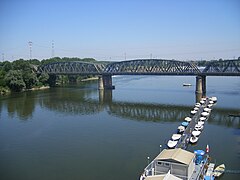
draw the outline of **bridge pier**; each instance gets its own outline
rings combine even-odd
[[[108,89],[114,89],[114,86],[112,84],[112,76],[110,75],[101,75],[103,76],[99,76],[98,83],[98,88],[99,90]]]
[[[198,94],[206,94],[206,76],[203,76],[200,75],[196,76],[196,89],[195,93]]]

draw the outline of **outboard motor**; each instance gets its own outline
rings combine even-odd
[[[202,150],[195,150],[194,152],[196,155],[196,159],[195,164],[197,165],[201,163],[203,159],[203,157],[205,154],[206,153]]]

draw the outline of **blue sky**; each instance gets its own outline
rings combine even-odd
[[[98,60],[125,60],[125,54],[127,59],[146,58],[172,59],[183,60],[217,59],[221,58],[226,59],[230,59],[240,56],[240,0],[0,0],[0,50],[1,56],[0,60],[7,60],[11,61],[20,58],[29,59],[30,56],[28,42],[32,40],[32,57],[40,60],[52,57],[52,41],[54,41],[54,55],[61,57],[92,57]]]

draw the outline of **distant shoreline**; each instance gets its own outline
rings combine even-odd
[[[98,77],[92,77],[90,78],[82,79],[81,82],[89,81],[98,80]]]
[[[25,91],[28,91],[41,90],[48,89],[51,87],[49,86],[43,86],[39,87],[35,87],[27,90]]]

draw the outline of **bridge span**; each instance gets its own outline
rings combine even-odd
[[[193,62],[179,61],[174,60],[152,59],[138,59],[134,60],[115,62],[107,64],[97,63],[75,62],[57,62],[44,65],[38,68],[38,73],[43,73],[59,75],[61,74],[70,75],[99,75],[99,89],[113,89],[112,80],[112,75],[155,75],[178,76],[196,76],[196,93],[206,93],[206,76],[240,76],[240,60],[209,61],[209,62],[202,72]]]

